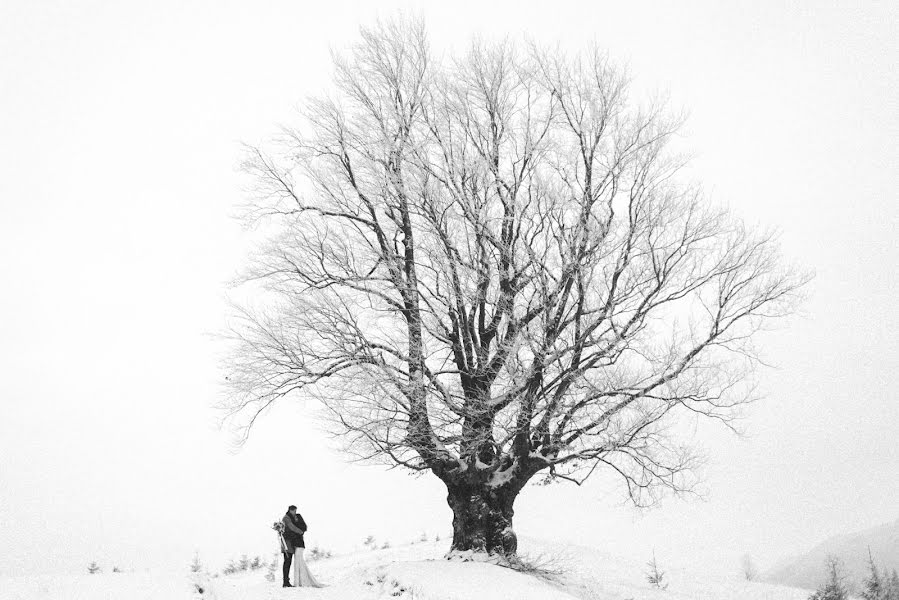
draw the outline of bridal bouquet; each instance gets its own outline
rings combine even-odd
[[[279,538],[281,550],[282,552],[286,552],[289,547],[288,546],[284,536],[285,529],[283,521],[276,521],[271,525],[272,529],[276,532]]]

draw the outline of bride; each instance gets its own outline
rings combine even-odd
[[[294,574],[294,587],[306,587],[321,588],[325,586],[314,578],[307,565],[304,559],[305,544],[304,543],[303,534],[306,530],[306,524],[302,517],[294,510],[288,510],[288,515],[296,529],[292,531],[300,531],[300,534],[295,533],[291,536],[293,544],[295,548],[293,564]],[[289,527],[288,530],[294,529]]]

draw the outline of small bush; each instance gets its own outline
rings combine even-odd
[[[88,572],[91,574],[97,574],[101,572],[102,570],[101,568],[96,561],[92,561],[88,567]]]
[[[310,550],[309,555],[309,560],[312,561],[330,558],[332,557],[332,552],[329,550],[325,550],[315,546]]]
[[[228,564],[222,571],[223,574],[228,575],[234,574],[240,571],[239,565],[234,560],[230,560]]]
[[[241,556],[238,565],[238,569],[241,571],[248,571],[250,568],[251,562],[249,558],[245,554]]]
[[[647,581],[656,588],[664,590],[668,588],[668,583],[663,582],[665,573],[659,569],[656,559],[654,551],[652,561],[647,563],[649,570],[647,573]]]
[[[268,563],[265,577],[268,581],[272,582],[276,581],[277,577],[277,573],[279,564],[280,556],[279,554],[275,554],[271,562]]]
[[[220,571],[225,575],[230,575],[242,572],[254,571],[265,568],[269,565],[258,555],[251,559],[245,553],[238,561],[232,560]],[[277,563],[279,555],[275,554],[274,562]]]

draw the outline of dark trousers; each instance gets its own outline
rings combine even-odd
[[[289,574],[292,561],[293,557],[293,554],[284,552],[282,553],[283,557],[283,565],[282,570],[283,580],[283,584],[289,584]]]

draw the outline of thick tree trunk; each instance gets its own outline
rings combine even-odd
[[[448,503],[453,512],[453,538],[451,551],[471,551],[505,555],[515,555],[517,551],[517,537],[513,529],[512,522],[514,512],[513,505],[518,492],[505,486],[501,488],[491,488],[484,486],[448,485]]]

